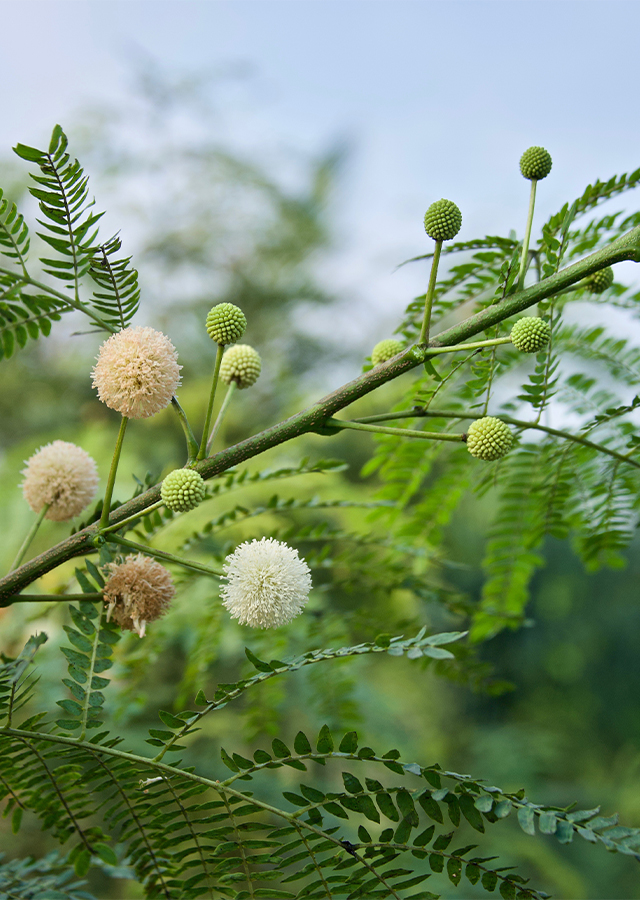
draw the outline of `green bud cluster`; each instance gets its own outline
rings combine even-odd
[[[261,373],[261,357],[255,349],[248,345],[239,344],[226,350],[222,358],[220,369],[220,378],[227,384],[236,383],[241,390],[247,388],[255,383]]]
[[[506,455],[512,447],[514,438],[509,426],[496,417],[486,416],[473,422],[469,427],[467,434],[467,449],[472,456],[487,461],[497,460]]]
[[[613,268],[607,267],[602,269],[585,279],[584,286],[592,293],[602,293],[609,288],[613,284],[614,278]]]
[[[459,231],[462,223],[462,214],[457,205],[448,199],[442,199],[431,204],[424,216],[424,225],[427,235],[437,241],[445,241],[453,239]]]
[[[208,314],[206,320],[206,329],[211,339],[218,344],[225,345],[232,344],[240,338],[246,329],[247,323],[246,317],[240,308],[230,303],[222,303],[213,307]]]
[[[550,173],[552,166],[552,160],[551,156],[546,149],[538,146],[532,146],[523,153],[520,159],[520,171],[524,178],[531,180],[540,180],[546,177]]]
[[[162,482],[161,491],[161,498],[165,505],[174,512],[184,512],[194,509],[205,497],[205,484],[200,474],[193,469],[176,469],[168,474]]]
[[[403,349],[403,345],[400,341],[393,339],[385,339],[375,345],[371,353],[371,359],[374,367],[390,359],[397,354]]]
[[[528,316],[522,318],[515,323],[511,331],[510,337],[513,344],[519,351],[526,353],[536,353],[548,344],[551,334],[551,329],[549,323],[538,317]]]

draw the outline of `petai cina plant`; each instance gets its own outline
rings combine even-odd
[[[195,423],[180,405],[181,364],[169,335],[134,323],[140,301],[137,274],[116,236],[103,240],[84,172],[57,126],[46,151],[18,144],[16,154],[32,166],[31,192],[40,205],[40,237],[49,248],[35,271],[29,258],[29,228],[14,204],[0,198],[0,348],[6,361],[69,312],[84,315],[103,338],[92,377],[97,399],[112,411],[114,448],[110,471],[101,473],[87,451],[61,438],[34,450],[23,471],[22,493],[34,516],[10,570],[0,581],[0,604],[38,603],[44,615],[63,604],[66,615],[62,699],[45,709],[32,672],[46,634],[33,634],[20,654],[0,666],[0,795],[16,832],[27,810],[63,845],[66,856],[0,866],[0,882],[19,896],[42,884],[87,897],[75,881],[93,866],[126,866],[150,898],[438,898],[446,883],[525,900],[549,896],[483,848],[484,834],[512,815],[529,836],[541,832],[565,843],[574,838],[640,859],[640,830],[618,826],[615,815],[543,804],[433,762],[405,760],[402,750],[363,746],[353,728],[278,736],[248,758],[235,751],[230,733],[219,765],[191,766],[189,752],[218,711],[234,703],[259,703],[267,682],[284,682],[300,669],[321,667],[326,691],[339,662],[380,654],[405,665],[473,681],[478,645],[501,630],[522,625],[530,580],[544,535],[573,536],[587,566],[615,563],[637,527],[640,461],[633,417],[640,398],[627,396],[640,378],[640,353],[604,330],[564,316],[571,304],[614,305],[637,315],[639,296],[614,280],[616,263],[640,260],[640,213],[597,216],[599,204],[638,185],[640,171],[593,185],[549,219],[531,242],[537,183],[551,173],[551,156],[541,147],[527,149],[519,164],[532,189],[523,236],[456,240],[464,219],[455,202],[443,198],[428,206],[423,226],[434,244],[426,293],[410,302],[394,337],[380,337],[364,373],[286,420],[226,447],[221,425],[231,405],[248,403],[263,366],[259,350],[239,339],[257,340],[243,311],[232,303],[215,304],[201,326],[213,342],[211,387]],[[149,667],[171,640],[172,610],[184,606],[199,618],[193,658],[196,671],[206,673],[220,651],[222,634],[241,629],[249,671],[207,693],[189,675],[190,706],[159,713],[161,727],[149,728],[148,753],[126,746],[112,728],[107,697],[124,688],[109,679],[115,661],[125,673],[138,643]],[[379,473],[379,493],[368,502],[276,495],[263,505],[220,508],[222,498],[240,488],[341,471],[339,460],[305,460],[277,469],[242,468],[253,457],[308,434],[327,441],[344,430],[367,432],[376,443],[365,473]],[[424,556],[468,487],[485,491],[494,485],[498,509],[487,542],[483,599],[473,608],[425,576]],[[165,479],[142,485],[128,502],[114,501],[114,486],[127,431],[169,408],[184,433],[184,458],[167,460]],[[413,635],[377,633],[375,603],[399,586],[417,596],[433,595],[457,630],[433,633],[426,613],[413,617]],[[405,393],[394,408],[365,416],[348,414],[353,403],[407,373]],[[35,533],[84,514],[86,519],[44,553],[28,556]],[[57,594],[37,593],[42,578],[72,559],[79,565]],[[304,650],[263,659],[258,650],[274,629],[284,650],[303,640]],[[330,614],[341,590],[356,598],[360,617]],[[337,528],[331,513],[369,511],[358,529]],[[582,369],[595,359],[613,375],[606,391]],[[156,535],[174,521],[181,525],[172,551],[159,547]],[[336,618],[350,642],[327,647]],[[220,533],[241,526],[231,543]],[[91,510],[101,477],[105,489]]]

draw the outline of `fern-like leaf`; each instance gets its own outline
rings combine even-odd
[[[117,259],[117,255],[121,248],[121,241],[117,235],[98,247],[91,258],[89,272],[99,289],[93,293],[92,304],[106,321],[118,328],[124,329],[130,322],[139,307],[140,294],[137,271],[130,266],[130,257]]]

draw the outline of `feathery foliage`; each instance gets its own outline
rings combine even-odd
[[[383,753],[360,743],[356,730],[359,688],[373,659],[488,691],[492,676],[477,651],[481,642],[526,623],[530,581],[542,562],[545,537],[570,538],[587,570],[619,566],[638,525],[640,469],[636,434],[640,349],[593,319],[607,300],[636,318],[638,293],[615,282],[602,297],[587,277],[625,258],[640,261],[640,214],[596,213],[596,207],[640,183],[639,171],[593,185],[547,220],[537,241],[495,236],[452,243],[442,253],[451,263],[408,308],[397,330],[411,346],[283,422],[205,457],[209,426],[200,444],[175,396],[172,403],[186,438],[186,463],[208,482],[202,505],[179,515],[164,507],[159,485],[148,474],[125,504],[111,499],[126,423],[122,423],[105,495],[66,539],[22,565],[27,539],[11,572],[0,580],[0,602],[63,602],[66,642],[56,663],[67,668],[53,709],[42,709],[32,662],[47,637],[33,634],[17,659],[3,657],[0,669],[0,799],[16,833],[26,812],[67,849],[67,857],[0,864],[0,891],[7,895],[88,897],[79,881],[92,867],[129,867],[151,898],[385,898],[427,900],[466,883],[509,900],[537,900],[549,895],[481,848],[485,833],[512,816],[526,835],[552,835],[561,845],[577,837],[640,862],[640,831],[594,809],[546,805],[431,762],[407,762],[396,747]],[[113,333],[130,326],[140,301],[139,279],[117,236],[101,242],[85,171],[71,155],[63,130],[56,125],[47,152],[18,144],[16,154],[37,167],[30,193],[40,202],[39,238],[57,254],[40,259],[44,282],[28,272],[29,232],[17,208],[0,194],[0,288],[0,349],[7,358],[71,309],[85,314],[98,329]],[[374,431],[374,451],[362,474],[376,477],[374,498],[337,459],[303,460],[269,469],[244,464],[293,438],[331,439],[343,429]],[[160,720],[147,730],[146,748],[126,748],[112,721],[117,704],[140,700],[141,684],[180,642],[184,663],[171,698],[149,703]],[[486,513],[482,587],[476,599],[459,588],[447,546],[448,525],[473,497]],[[249,554],[233,588],[238,605],[288,603],[314,585],[304,615],[254,636],[242,653],[245,634],[227,617],[219,580],[232,581],[229,554]],[[392,410],[349,420],[337,416],[355,401],[422,365]],[[469,423],[497,417],[513,431],[514,445],[504,457],[466,451]],[[518,353],[508,338],[515,316],[533,307],[550,326],[551,340],[535,354]],[[288,230],[312,221],[326,190],[327,168],[304,205],[282,202]],[[75,557],[84,561],[52,596],[23,593],[39,579]],[[306,677],[307,694],[292,731],[280,716],[280,708]],[[265,241],[268,258],[297,253],[288,233]],[[138,390],[147,372],[126,359],[127,390]],[[243,717],[252,739],[230,738],[230,714]],[[211,418],[223,347],[219,348],[206,422]],[[121,641],[121,624],[134,623],[138,634]],[[219,764],[210,746],[224,732]],[[117,597],[108,585],[122,562]],[[425,308],[434,337],[423,343]],[[325,723],[311,739],[314,715]],[[437,323],[457,321],[436,335]]]

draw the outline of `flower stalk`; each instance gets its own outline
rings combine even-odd
[[[29,530],[23,541],[15,558],[9,570],[11,572],[19,567],[31,544],[50,506],[48,503],[43,506]]]
[[[537,179],[531,179],[531,186],[528,213],[522,249],[520,265],[517,285],[517,289],[520,290],[524,287],[524,281],[528,264],[529,247],[535,204]]]
[[[437,275],[443,240],[436,240],[432,262],[428,287],[425,299],[425,306],[422,326],[419,338],[419,343],[424,344],[428,344],[429,340],[433,300],[437,281]]]
[[[199,448],[198,443],[194,435],[185,412],[175,395],[171,399],[172,406],[177,414],[186,439],[188,459],[187,460],[187,466],[196,461]]]
[[[118,466],[127,425],[129,420],[126,416],[122,416],[113,456],[106,489],[105,494],[100,522],[100,529],[104,528],[108,525],[112,498]]]
[[[453,442],[460,442],[464,440],[463,434],[450,434],[438,432],[427,432],[410,429],[380,426],[364,423],[360,421],[348,421],[331,418],[326,421],[325,425],[330,428],[345,429],[350,429],[375,433],[388,434],[403,437],[408,437],[431,440],[439,440]]]
[[[222,423],[225,414],[228,408],[234,394],[238,386],[236,381],[231,381],[215,422],[208,439],[206,449],[206,456],[210,454],[211,447],[218,431]]]
[[[203,431],[202,438],[199,451],[197,455],[197,460],[201,460],[205,457],[207,450],[208,439],[215,397],[219,376],[220,368],[224,351],[224,344],[218,344],[209,400]]]
[[[186,560],[176,556],[174,554],[130,541],[115,534],[109,536],[109,541],[162,561],[174,563],[181,566],[186,569],[217,578],[222,577],[223,573],[190,560]]]

